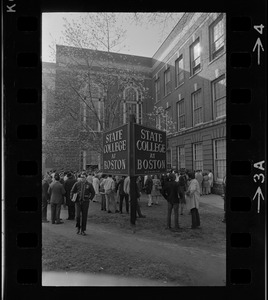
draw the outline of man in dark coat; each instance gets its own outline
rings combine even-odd
[[[72,198],[74,193],[77,193],[77,199],[75,203],[76,216],[76,220],[77,234],[80,234],[80,228],[81,230],[81,235],[86,235],[85,231],[86,229],[87,217],[88,215],[89,201],[93,199],[95,195],[95,191],[92,184],[87,181],[87,175],[86,173],[82,173],[80,177],[82,181],[79,181],[74,184],[70,194],[70,198]],[[81,217],[80,215],[82,215],[82,219]]]
[[[120,212],[122,215],[122,209],[124,198],[125,200],[126,208],[126,212],[129,213],[129,196],[128,194],[124,192],[124,181],[126,177],[127,176],[122,176],[122,177],[116,185],[116,191],[119,190],[120,203],[119,208],[120,206]]]
[[[168,203],[167,222],[167,229],[171,229],[171,219],[172,209],[174,209],[174,226],[175,230],[180,228],[179,227],[179,183],[175,181],[176,177],[172,172],[169,176],[169,181],[166,182],[163,188],[163,195],[165,199],[166,199]]]
[[[151,176],[152,175],[148,175],[146,181],[145,180],[145,185],[144,187],[145,191],[148,196],[148,207],[151,207],[153,203],[152,201],[152,197],[151,194],[153,186],[153,182]]]
[[[75,218],[75,203],[72,201],[71,200],[70,196],[71,190],[73,186],[76,182],[76,181],[72,173],[68,173],[67,175],[67,179],[64,183],[64,187],[66,192],[65,198],[66,196],[66,204],[68,207],[68,216],[67,220],[74,220]]]
[[[47,219],[47,207],[49,200],[49,193],[48,195],[49,184],[50,184],[52,180],[51,176],[47,174],[48,175],[45,175],[42,181],[42,222],[44,223],[48,223],[49,221]]]
[[[59,181],[60,181],[60,177],[58,173],[55,173],[54,177],[55,181],[50,184],[48,191],[50,197],[51,209],[51,220],[52,224],[61,224],[64,223],[60,221],[60,216],[61,206],[63,202],[63,197],[65,193],[65,190],[63,186]]]

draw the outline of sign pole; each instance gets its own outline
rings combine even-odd
[[[129,138],[129,167],[130,187],[130,222],[132,226],[135,226],[136,218],[137,201],[136,188],[136,180],[134,172],[135,167],[134,154],[135,151],[134,146],[135,148],[134,139],[134,123],[136,122],[134,114],[130,114],[129,117],[129,132],[128,130]],[[134,231],[135,233],[135,228]]]

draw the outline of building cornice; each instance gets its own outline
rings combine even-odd
[[[175,133],[171,133],[167,135],[167,138],[170,139],[180,136],[186,135],[191,133],[204,130],[214,126],[222,125],[226,125],[226,117],[223,117],[218,119],[209,121],[201,124],[197,126],[192,127],[181,130]]]

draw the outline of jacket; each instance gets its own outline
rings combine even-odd
[[[125,195],[124,188],[124,178],[123,178],[121,179],[120,179],[116,186],[116,191],[119,190],[119,195]]]
[[[95,195],[95,191],[92,184],[87,181],[86,182],[80,181],[79,181],[74,184],[70,194],[70,198],[72,199],[74,193],[78,193],[78,195],[76,201],[76,202],[89,201],[93,199]],[[84,196],[82,200],[81,196],[82,197],[81,193],[82,191],[82,187],[85,186]]]
[[[173,204],[178,203],[179,203],[179,183],[175,181],[167,181],[164,186],[163,188],[163,192],[162,192],[165,199],[169,202]]]
[[[186,194],[187,195],[186,200],[187,207],[189,210],[193,208],[195,208],[199,209],[200,193],[200,189],[199,184],[197,180],[198,179],[192,179],[188,188],[188,190]]]
[[[63,202],[63,195],[65,194],[65,190],[63,185],[58,181],[54,181],[56,182],[51,183],[50,187],[49,185],[48,193],[50,197],[50,203],[58,204],[62,204]]]
[[[145,183],[145,190],[147,194],[151,194],[153,186],[153,182],[151,178],[147,178],[146,182]]]

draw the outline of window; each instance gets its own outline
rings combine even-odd
[[[224,177],[226,174],[226,139],[219,139],[214,141],[214,155],[215,173],[215,177],[216,181],[222,181]]]
[[[165,96],[169,94],[170,92],[171,94],[171,76],[170,69],[167,69],[164,74],[164,94]]]
[[[175,73],[176,87],[178,87],[180,85],[184,82],[184,74],[183,61],[183,57],[181,54],[180,56],[175,62]]]
[[[222,117],[226,115],[226,80],[225,75],[224,75],[220,77],[212,83],[212,87],[213,91],[212,92],[213,100],[214,114],[214,118],[217,118]]]
[[[139,90],[133,87],[127,87],[124,91],[124,108],[123,123],[127,123],[127,120],[130,114],[134,114],[136,118],[136,121],[138,124],[142,124],[142,103],[141,94]]]
[[[200,46],[199,37],[190,47],[190,61],[191,71],[191,75],[193,75],[201,69],[201,50]]]
[[[185,102],[186,101],[182,100],[178,102],[177,103],[177,117],[178,115],[177,125],[178,131],[186,127],[185,114]]]
[[[203,118],[202,114],[203,114],[202,104],[201,89],[193,94],[192,93],[193,111],[193,126],[195,126],[203,122]]]
[[[182,169],[185,168],[185,148],[183,147],[177,147],[177,154],[178,160],[177,158],[178,164],[178,169]]]
[[[156,94],[155,98],[155,102],[158,102],[160,99],[160,80],[159,78],[155,80],[155,96]]]
[[[193,166],[194,170],[203,170],[203,154],[202,143],[195,143],[197,144],[193,144]]]
[[[219,56],[224,50],[224,43],[225,45],[224,36],[224,27],[223,16],[221,13],[220,17],[211,24],[209,29],[210,35],[210,53],[211,57],[210,59],[212,60]]]

